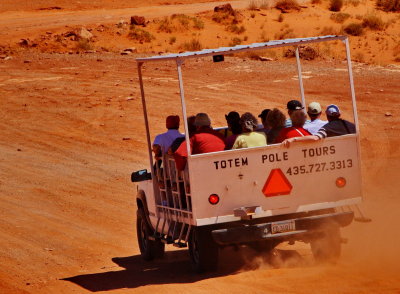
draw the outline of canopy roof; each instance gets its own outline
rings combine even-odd
[[[255,43],[247,45],[239,45],[232,47],[222,47],[215,49],[206,49],[199,51],[195,51],[185,52],[177,54],[171,54],[140,58],[136,58],[136,61],[140,63],[144,62],[155,61],[175,60],[216,55],[220,55],[241,52],[259,50],[269,48],[274,48],[279,47],[301,45],[313,43],[336,40],[344,40],[348,37],[346,36],[328,35],[326,36],[313,37],[305,38],[299,38],[280,40],[274,40],[267,42],[259,43]]]

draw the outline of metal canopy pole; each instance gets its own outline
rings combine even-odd
[[[305,107],[305,100],[304,89],[302,77],[302,72],[299,53],[299,48],[297,45],[295,52],[297,64],[298,76],[299,83],[300,89],[300,93],[303,107]]]
[[[362,174],[361,171],[361,146],[360,141],[359,124],[357,110],[355,93],[353,76],[352,69],[352,64],[351,60],[350,51],[349,41],[347,37],[346,38],[346,39],[342,41],[345,43],[346,51],[346,56],[348,69],[348,73],[350,86],[352,102],[354,120],[356,129],[357,139],[357,145],[358,163],[358,167],[360,174],[360,178]],[[363,199],[362,191],[361,189],[361,196]],[[357,205],[355,206],[359,209]],[[361,180],[362,182],[362,177]]]
[[[352,69],[352,65],[350,53],[349,41],[347,37],[344,41],[346,49],[346,55],[347,61],[348,71],[350,86],[352,100],[353,108],[353,112],[356,128],[356,132],[359,133],[359,128],[358,115],[356,109],[357,109],[356,104],[356,100],[354,87],[354,83]]]
[[[143,64],[143,62],[138,62],[138,71],[140,87],[142,102],[143,111],[145,122],[148,149],[150,162],[152,174],[154,178],[155,173],[153,160],[151,143],[149,126],[148,119],[146,103],[144,89],[141,69]]]
[[[190,143],[189,138],[189,131],[187,121],[187,113],[185,101],[184,92],[183,82],[181,66],[183,64],[183,60],[178,58],[176,60],[178,75],[179,85],[180,91],[180,95],[182,107],[183,116],[185,129],[185,136],[188,158],[191,157]]]

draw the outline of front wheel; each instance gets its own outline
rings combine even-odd
[[[325,225],[320,228],[322,233],[320,237],[312,239],[310,243],[312,252],[314,257],[317,262],[334,262],[338,260],[340,256],[341,252],[341,241],[340,228],[337,223],[330,223]]]
[[[147,222],[143,209],[138,209],[137,214],[137,221],[136,225],[137,229],[137,237],[140,250],[142,258],[147,261],[152,260],[155,258],[159,258],[163,257],[165,250],[165,244],[158,239],[154,240],[150,240],[149,237],[153,232],[150,226]]]
[[[190,258],[194,271],[199,273],[209,271],[216,270],[218,264],[218,260],[219,250],[218,246],[213,239],[211,235],[211,231],[203,228],[199,228],[195,227],[191,232],[189,238],[189,250]]]

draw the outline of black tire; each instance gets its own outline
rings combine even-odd
[[[149,237],[154,233],[147,222],[143,209],[137,209],[137,223],[136,221],[138,245],[140,249],[141,255],[144,260],[148,261],[152,260],[156,258],[161,258],[164,256],[165,248],[165,244],[158,239],[154,240],[150,240]]]
[[[310,243],[312,252],[315,260],[318,262],[335,262],[339,259],[341,252],[341,243],[340,226],[336,223],[329,223],[321,226],[320,230],[321,234],[320,237],[312,239]]]
[[[213,239],[211,235],[211,231],[203,228],[194,227],[191,232],[188,240],[189,246],[189,252],[193,270],[198,273],[217,270],[218,262],[219,250],[218,246]]]

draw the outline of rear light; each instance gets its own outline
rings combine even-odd
[[[339,188],[343,188],[346,184],[346,179],[342,177],[340,177],[336,179],[336,186]]]
[[[218,195],[216,194],[211,194],[208,199],[209,203],[213,205],[214,205],[218,204],[219,200],[220,200]]]

